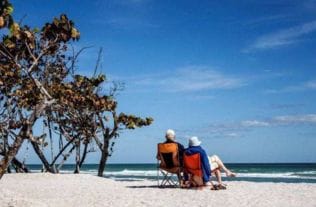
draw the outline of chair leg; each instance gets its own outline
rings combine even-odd
[[[157,170],[157,184],[159,188],[159,171],[160,171],[158,167]],[[157,166],[158,166],[158,165],[157,164]]]
[[[181,174],[177,173],[177,180],[174,176],[176,175],[173,173],[165,172],[165,171],[158,169],[157,174],[157,181],[158,187],[172,186],[181,187],[180,185],[181,183]],[[160,178],[162,178],[161,180],[160,182]]]

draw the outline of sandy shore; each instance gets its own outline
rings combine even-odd
[[[116,181],[85,174],[76,175],[72,174],[62,174],[58,175],[46,174],[6,174],[0,182],[0,207],[43,207],[48,206],[53,207],[118,206],[116,207],[129,206],[141,207],[149,206],[178,207],[192,206],[196,207],[201,206],[280,206],[302,206],[306,207],[311,206],[316,206],[316,184],[299,184],[277,183],[230,182],[228,182],[228,189],[219,191],[211,191],[206,188],[202,190],[172,189],[161,189],[156,187],[156,182],[148,181]]]

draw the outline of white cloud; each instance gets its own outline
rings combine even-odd
[[[207,95],[195,95],[195,97],[194,95],[192,99],[190,95],[189,101],[190,100],[196,101],[199,100],[210,100],[215,98],[215,96]]]
[[[286,125],[293,124],[316,124],[316,114],[306,114],[308,115],[304,115],[288,116],[281,116],[275,117],[272,121],[279,125],[282,124],[288,124]]]
[[[304,84],[307,88],[314,89],[316,89],[316,80],[311,80],[313,81],[309,81]]]
[[[278,20],[284,19],[289,17],[289,15],[281,14],[277,14],[279,15],[263,16],[262,16],[258,18],[251,19],[249,20],[244,23],[246,25],[252,25],[250,26],[264,23],[268,23],[271,24],[271,22],[277,23],[278,22],[280,21]]]
[[[241,126],[246,127],[265,127],[270,125],[270,123],[264,121],[252,120],[246,120],[248,121],[243,121],[241,122]]]
[[[272,104],[267,107],[270,109],[279,109],[277,110],[282,109],[301,108],[305,106],[305,104],[299,103],[297,104]]]
[[[267,120],[261,121],[263,120],[252,120],[242,121],[240,124],[241,127],[251,128],[260,127],[264,127],[277,126],[284,125],[303,124],[316,124],[316,114],[308,114],[304,115],[293,115],[277,116]]]
[[[276,116],[269,119],[259,120],[261,119],[249,120],[244,120],[239,122],[235,122],[218,124],[215,123],[203,128],[194,131],[195,134],[201,134],[205,136],[214,137],[238,137],[242,136],[245,132],[251,131],[257,128],[266,128],[271,127],[286,126],[290,127],[296,125],[316,125],[316,114],[305,114],[301,115],[294,115]]]
[[[307,114],[303,115],[293,115],[277,116],[267,120],[261,121],[263,120],[252,120],[242,121],[240,124],[241,127],[251,128],[258,127],[264,127],[277,126],[284,125],[303,124],[316,124],[316,114]]]
[[[275,48],[296,43],[299,41],[301,41],[300,37],[316,31],[316,20],[306,23],[297,26],[286,29],[281,30],[273,33],[268,34],[258,37],[252,45],[244,51],[247,52],[254,50],[260,49],[262,50]]]
[[[139,88],[146,88],[149,90],[158,90],[166,92],[192,92],[212,90],[224,90],[238,88],[243,86],[244,84],[243,80],[220,72],[204,66],[188,66],[190,67],[181,68],[172,72],[168,72],[163,74],[155,74],[143,75],[131,77],[121,77],[120,79],[126,83],[128,87]]]
[[[233,132],[231,133],[224,134],[228,137],[239,137],[239,134]]]
[[[198,91],[203,90],[224,89],[230,89],[242,86],[242,81],[236,78],[230,77],[219,72],[214,70],[210,70],[205,67],[200,67],[192,66],[194,67],[189,67],[181,70],[175,73],[173,77],[166,78],[164,83],[171,84],[171,91]]]
[[[316,88],[316,80],[310,80],[312,81],[307,81],[303,83],[297,84],[298,85],[287,86],[283,88],[277,89],[266,89],[264,92],[264,93],[271,94],[285,93],[296,92],[308,90],[315,90]]]
[[[264,90],[264,93],[268,94],[272,94],[287,93],[296,92],[304,90],[305,88],[301,86],[289,86],[279,89],[268,89]]]

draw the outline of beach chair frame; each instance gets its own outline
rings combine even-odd
[[[157,146],[157,179],[158,187],[164,188],[165,187],[180,187],[181,181],[181,177],[182,169],[180,165],[179,156],[178,146],[177,143],[159,143]],[[165,156],[169,154],[169,157]],[[165,158],[169,158],[169,160],[167,159]]]

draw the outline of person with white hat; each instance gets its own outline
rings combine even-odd
[[[213,189],[226,189],[225,185],[222,183],[221,176],[221,169],[225,172],[228,177],[234,177],[237,175],[236,174],[227,169],[223,162],[221,160],[217,155],[209,156],[208,157],[204,149],[200,146],[202,142],[197,138],[199,137],[194,136],[189,139],[189,146],[185,151],[184,153],[188,155],[197,154],[195,153],[200,153],[200,157],[202,165],[203,177],[203,183],[205,184],[210,182],[210,178],[212,173],[215,174],[216,177],[219,185],[215,186],[211,183]]]
[[[203,178],[202,176],[203,181],[202,181],[204,184],[209,182],[210,181],[211,173],[211,168],[209,162],[208,157],[204,149],[200,146],[201,142],[198,138],[199,137],[194,136],[189,139],[189,146],[185,151],[184,153],[187,155],[192,155],[198,153],[200,154],[201,164],[202,171],[203,173]],[[198,184],[201,185],[202,183]]]

